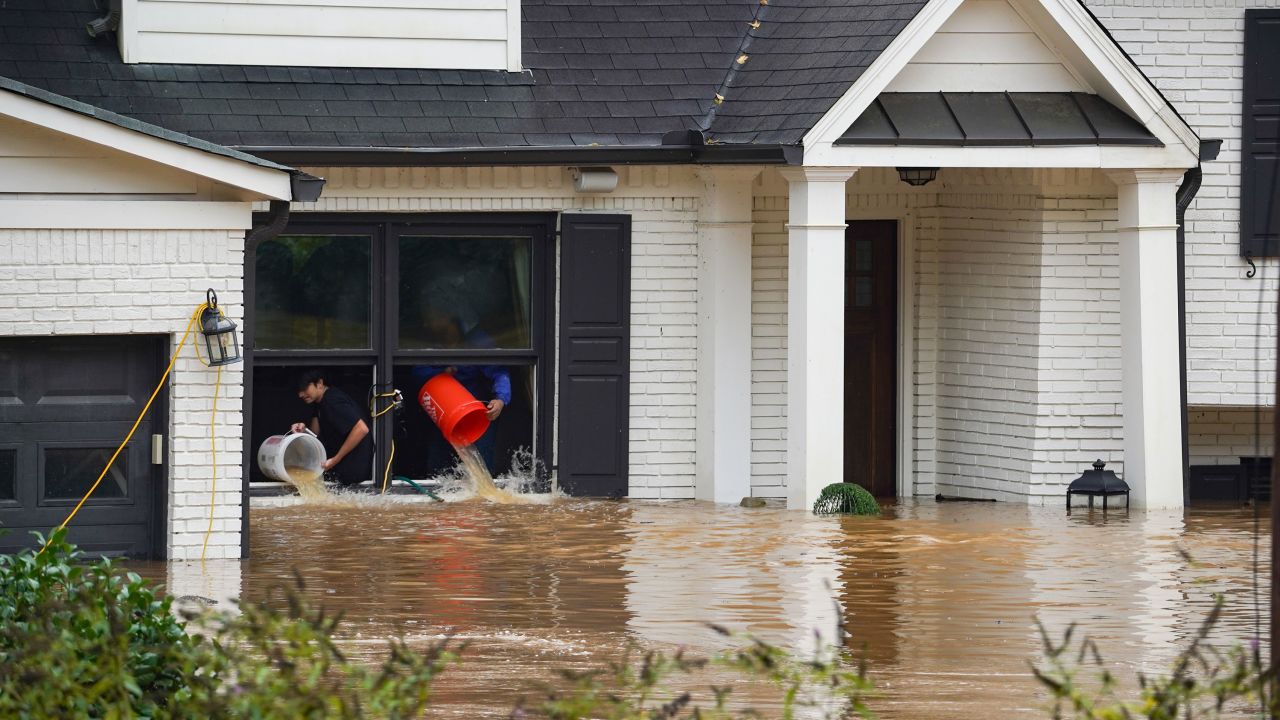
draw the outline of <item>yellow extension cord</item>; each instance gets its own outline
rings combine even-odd
[[[100,484],[122,450],[130,441],[170,374],[182,349],[188,341],[192,328],[200,316],[208,307],[208,303],[202,303],[193,312],[182,337],[157,385],[128,433],[106,464],[102,472],[64,521],[53,532],[64,529],[71,521]],[[215,422],[217,409],[217,399],[220,389],[221,365],[216,374],[212,413],[210,421],[210,432],[213,476],[211,493],[209,522],[202,547],[201,562],[205,560],[208,541],[212,531],[215,511],[217,467]],[[197,358],[208,368],[209,363],[199,354],[198,345],[195,345]],[[41,549],[41,554],[48,546],[48,539]]]
[[[374,395],[370,403],[371,421],[395,409],[397,404],[394,402],[381,410],[375,411],[373,407],[374,402],[377,398],[396,397],[396,392],[384,393]],[[381,494],[386,494],[388,488],[389,472],[393,462],[395,453],[395,441],[393,436],[391,441],[390,450],[390,456],[384,472],[384,477],[381,490]]]

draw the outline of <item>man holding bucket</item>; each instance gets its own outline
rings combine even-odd
[[[308,429],[317,435],[325,447],[327,458],[323,466],[325,476],[347,487],[371,479],[373,446],[369,428],[359,407],[352,398],[340,389],[328,386],[324,372],[320,370],[308,370],[300,375],[297,382],[298,398],[316,407]],[[295,423],[292,427],[293,432],[302,432],[309,424]]]

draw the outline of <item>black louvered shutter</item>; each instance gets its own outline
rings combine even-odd
[[[560,352],[557,471],[560,488],[572,495],[619,497],[628,495],[630,256],[631,217],[624,215],[563,215],[560,254]]]
[[[1246,10],[1245,23],[1243,109],[1241,159],[1241,254],[1256,257],[1280,257],[1280,9]]]

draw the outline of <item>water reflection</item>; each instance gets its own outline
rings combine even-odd
[[[345,611],[352,653],[373,658],[390,633],[426,641],[450,630],[473,641],[462,672],[446,674],[436,717],[502,716],[519,694],[520,683],[563,667],[586,668],[617,657],[629,642],[710,652],[724,645],[703,623],[713,621],[802,651],[812,646],[815,629],[831,637],[839,602],[851,631],[848,647],[864,649],[880,693],[872,708],[884,718],[1043,717],[1044,697],[1029,676],[1028,663],[1041,652],[1036,619],[1056,634],[1074,621],[1095,639],[1118,674],[1162,670],[1211,608],[1213,593],[1225,594],[1229,606],[1213,638],[1220,642],[1247,641],[1258,627],[1253,599],[1253,521],[1249,510],[1094,513],[991,503],[903,503],[879,518],[821,518],[774,508],[754,510],[697,503],[566,501],[546,506],[506,506],[475,503],[362,507],[256,509],[251,513],[253,556],[242,564],[149,566],[144,572],[169,583],[169,592],[217,597],[238,592],[250,599],[272,601],[272,589],[297,570],[312,598]]]

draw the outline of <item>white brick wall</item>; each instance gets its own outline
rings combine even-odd
[[[1239,187],[1244,8],[1280,8],[1280,0],[1086,0],[1089,7],[1202,138],[1225,140],[1218,160],[1204,165],[1204,184],[1187,213],[1187,325],[1189,402],[1194,405],[1274,404],[1274,386],[1276,294],[1280,270],[1275,260],[1259,261],[1260,277],[1246,278],[1248,267],[1238,253]],[[1262,359],[1261,369],[1255,369],[1254,358]]]
[[[1270,409],[1251,407],[1200,406],[1188,408],[1190,465],[1236,465],[1241,457],[1272,455],[1273,417]]]
[[[0,230],[0,336],[168,334],[175,349],[195,307],[204,301],[206,288],[215,288],[224,311],[238,323],[242,317],[243,231],[22,231]],[[199,558],[208,522],[211,498],[216,507],[207,558],[236,558],[240,557],[242,373],[240,365],[223,367],[216,425],[218,471],[216,499],[211,497],[210,425],[215,371],[199,363],[191,347],[185,347],[169,380],[168,457],[169,466],[168,551],[171,559]],[[187,346],[199,337],[194,330]],[[136,436],[132,442],[150,442]]]
[[[697,230],[696,225],[701,186],[690,168],[640,167],[620,168],[619,188],[606,196],[574,194],[568,168],[500,168],[452,169],[317,168],[309,170],[329,180],[320,202],[295,208],[295,218],[308,211],[339,212],[591,212],[631,214],[632,220],[630,442],[630,496],[634,498],[692,498],[694,494]]]

